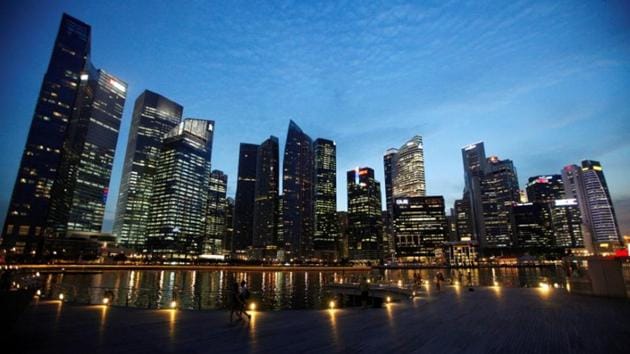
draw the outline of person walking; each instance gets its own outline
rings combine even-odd
[[[359,286],[359,288],[361,295],[362,308],[367,308],[368,299],[369,291],[369,285],[368,285],[366,277],[364,275],[361,280]]]
[[[239,285],[235,280],[230,286],[229,292],[230,306],[230,323],[232,323],[236,313],[237,320],[242,320],[242,315],[241,311],[242,307],[239,291]]]
[[[470,270],[467,273],[467,286],[469,287],[469,291],[474,291],[473,287],[472,286],[472,274]]]
[[[246,312],[246,303],[250,296],[250,293],[248,289],[247,284],[245,280],[243,280],[240,287],[239,292],[239,297],[241,304],[241,313],[246,315],[249,319],[251,319],[251,315]]]
[[[444,278],[441,272],[438,272],[436,275],[436,287],[438,291],[441,291],[441,283],[444,279]]]

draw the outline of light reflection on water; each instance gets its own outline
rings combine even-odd
[[[462,285],[468,285],[468,270],[428,269],[374,270],[369,272],[341,271],[262,271],[238,272],[226,270],[220,271],[143,270],[115,271],[81,274],[47,274],[44,283],[47,291],[51,293],[62,291],[69,296],[69,300],[81,303],[100,304],[106,290],[114,293],[112,305],[148,308],[168,308],[171,301],[176,301],[179,309],[219,309],[228,307],[229,295],[226,290],[232,282],[246,280],[252,295],[251,301],[255,301],[259,309],[266,310],[295,309],[326,309],[332,296],[326,288],[326,285],[343,282],[357,282],[363,276],[368,276],[372,282],[399,283],[410,284],[416,275],[433,283],[435,275],[439,270],[447,279],[462,280]],[[483,268],[469,270],[473,285],[494,286],[496,281],[502,287],[536,286],[541,281],[564,284],[563,271],[558,268]],[[426,288],[432,289],[433,284]]]

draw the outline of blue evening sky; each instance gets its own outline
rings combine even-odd
[[[624,233],[630,233],[630,12],[630,3],[615,1],[492,1],[423,1],[415,2],[327,1],[245,1],[201,2],[186,1],[6,1],[0,3],[0,73],[3,83],[0,88],[0,150],[0,214],[3,222],[41,81],[47,65],[62,12],[66,12],[92,25],[92,59],[95,64],[129,83],[107,210],[108,226],[113,216],[133,103],[143,89],[152,89],[184,105],[184,116],[213,119],[217,122],[212,167],[229,173],[229,194],[234,195],[239,142],[259,143],[271,134],[279,137],[283,149],[289,119],[294,119],[312,138],[323,137],[338,142],[338,209],[346,210],[345,171],[360,165],[374,167],[379,180],[383,181],[382,153],[389,147],[397,147],[417,133],[424,137],[428,194],[445,196],[448,209],[462,193],[463,177],[460,147],[483,139],[488,154],[514,160],[521,185],[532,175],[558,173],[563,166],[588,158],[602,161]]]

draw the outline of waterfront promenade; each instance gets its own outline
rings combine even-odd
[[[43,301],[33,304],[18,322],[13,332],[5,343],[12,349],[2,353],[233,353],[364,352],[489,352],[524,353],[567,352],[616,353],[627,352],[630,335],[630,302],[626,300],[588,297],[567,294],[564,290],[520,289],[485,287],[469,293],[465,288],[450,287],[439,293],[431,290],[428,295],[412,301],[404,301],[388,305],[381,309],[350,308],[331,310],[301,310],[270,312],[255,312],[250,322],[228,323],[229,314],[225,311],[148,310],[98,306],[83,306],[62,304],[58,301]]]

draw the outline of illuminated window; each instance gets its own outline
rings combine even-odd
[[[20,236],[24,236],[28,235],[30,227],[27,225],[23,225],[19,227],[19,231],[18,232]]]

